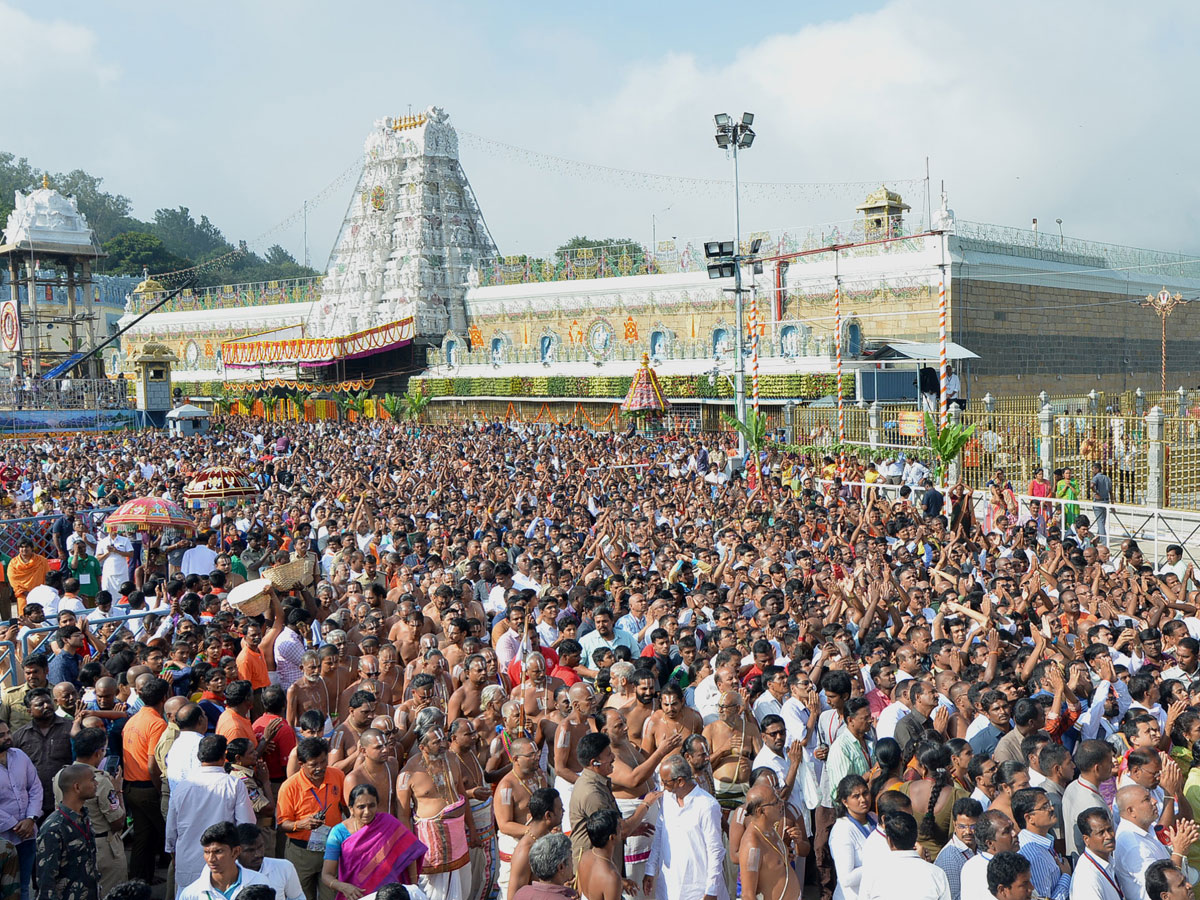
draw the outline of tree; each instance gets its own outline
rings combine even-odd
[[[180,205],[177,209],[156,209],[153,231],[172,252],[201,262],[229,252],[233,249],[218,228],[204,215],[198,224],[187,207]]]
[[[624,238],[614,238],[594,239],[584,236],[575,236],[555,249],[555,255],[560,259],[564,258],[569,251],[577,251],[581,249],[592,249],[601,248],[608,252],[615,250],[619,253],[623,250],[631,254],[636,250],[640,253],[641,249],[640,244],[632,239]]]
[[[270,247],[263,258],[266,264],[272,266],[297,265],[295,258],[284,248],[280,245],[276,244]]]
[[[177,256],[169,251],[158,237],[142,232],[127,232],[114,237],[102,246],[108,257],[101,261],[104,271],[111,274],[141,275],[144,267],[152,273],[160,273],[191,267],[192,261]]]

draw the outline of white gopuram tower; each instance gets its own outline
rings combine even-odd
[[[470,270],[479,266],[479,259],[496,255],[496,249],[458,158],[458,139],[445,111],[431,106],[423,114],[378,120],[365,143],[364,168],[337,239],[322,286],[321,298],[310,322],[309,337],[345,335],[413,317],[417,337],[440,339],[449,328],[462,333],[467,328],[464,302]]]

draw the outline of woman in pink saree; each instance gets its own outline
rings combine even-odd
[[[387,813],[378,811],[378,792],[373,785],[365,783],[356,786],[349,795],[350,817],[331,829],[326,843],[321,883],[338,893],[338,900],[354,900],[377,891],[381,886],[396,882],[411,884],[416,883],[421,861],[428,849],[399,820]]]

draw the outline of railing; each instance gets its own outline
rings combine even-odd
[[[961,220],[956,221],[955,233],[961,239],[1000,246],[1009,251],[1030,251],[1040,257],[1044,254],[1060,257],[1065,261],[1107,267],[1159,267],[1181,277],[1200,278],[1200,257],[1166,251],[1158,251],[1061,236],[1058,232],[1033,230]],[[1162,272],[1156,272],[1152,277],[1158,277]]]
[[[1098,504],[1088,501],[1073,501],[1050,498],[1041,498],[1018,494],[1018,524],[1035,519],[1034,511],[1054,510],[1050,520],[1061,524],[1063,516],[1072,506],[1077,513],[1088,514],[1091,532],[1096,535],[1100,517],[1097,512],[1103,508],[1104,537],[1099,542],[1112,547],[1128,537],[1137,540],[1146,556],[1152,543],[1155,566],[1164,560],[1167,546],[1174,544],[1183,548],[1185,561],[1193,562],[1200,570],[1200,514],[1177,510],[1159,509],[1123,504]],[[885,495],[892,500],[898,499],[901,485],[866,484],[859,482],[844,482],[842,486],[861,498],[872,492]],[[978,522],[994,526],[997,517],[988,515],[989,494],[976,491],[972,496],[972,510]],[[924,493],[924,489],[912,488],[912,502],[917,506]],[[950,509],[948,496],[942,514],[949,517]],[[827,488],[832,482],[820,479]]]
[[[53,380],[29,379],[15,382],[10,379],[0,380],[0,408],[10,409],[76,410],[91,409],[125,409],[129,407],[127,382],[122,379],[87,379],[64,378]]]
[[[108,623],[119,622],[124,623],[134,619],[145,618],[153,616],[160,617],[167,615],[169,610],[161,609],[152,611],[142,611],[97,619],[88,619],[87,622],[89,631],[96,631],[98,627]],[[29,629],[21,636],[22,650],[22,659],[26,658],[31,653],[29,638],[34,635],[51,633],[57,631],[59,626],[55,624]],[[0,659],[4,658],[0,654]]]
[[[61,515],[50,515],[10,519],[0,519],[0,553],[11,558],[17,555],[19,541],[28,538],[33,542],[35,552],[50,558],[55,558],[58,554],[53,545],[51,530],[54,523],[60,519]],[[81,510],[75,514],[84,521],[88,533],[95,533],[106,516],[117,507],[104,507]]]
[[[10,641],[0,641],[0,677],[0,681],[7,681],[11,686],[15,686],[19,683],[20,667],[16,658],[16,645]]]
[[[300,278],[255,282],[209,287],[196,290],[186,289],[178,296],[160,308],[159,312],[192,311],[254,306],[314,302],[320,295],[322,275]],[[142,312],[163,298],[163,293],[153,292],[145,294],[131,294],[126,311],[132,313]]]
[[[635,241],[557,251],[541,256],[522,254],[481,259],[479,268],[480,286],[488,286],[656,274],[704,271],[706,267],[703,238],[660,240],[653,246]],[[775,232],[755,232],[743,238],[741,253],[749,255],[752,241],[761,238],[760,256],[775,256],[839,245],[838,253],[848,258],[901,253],[923,248],[924,244],[906,240],[915,234],[897,218],[878,229],[868,229],[862,218]],[[795,263],[808,264],[819,260],[819,256],[796,258]]]

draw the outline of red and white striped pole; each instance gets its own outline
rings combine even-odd
[[[751,337],[752,389],[752,398],[753,408],[756,414],[759,412],[760,405],[759,382],[759,323],[757,297],[757,292],[752,289],[750,316]]]
[[[944,276],[939,282],[939,339],[940,361],[939,379],[940,383],[939,400],[939,429],[946,428],[948,421],[948,398],[947,394],[948,378],[947,343],[946,320],[947,312]]]
[[[838,439],[839,444],[845,444],[844,400],[842,382],[843,367],[842,352],[842,320],[840,290],[840,278],[835,281],[834,305],[835,311],[835,334],[837,389],[837,405]]]

